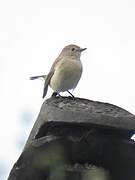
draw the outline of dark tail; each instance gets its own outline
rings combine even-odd
[[[47,75],[43,75],[39,76],[34,76],[30,77],[30,80],[34,80],[40,78],[44,78],[45,80],[46,76]]]

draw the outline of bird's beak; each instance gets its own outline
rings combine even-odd
[[[80,51],[81,52],[87,49],[88,48],[81,48]]]

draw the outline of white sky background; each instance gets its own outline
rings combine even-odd
[[[21,138],[26,134],[28,135],[39,112],[41,106],[44,100],[42,99],[43,81],[40,80],[30,81],[29,76],[47,74],[53,62],[65,45],[74,44],[78,45],[84,48],[87,47],[86,51],[82,53],[83,73],[82,77],[77,87],[73,93],[76,96],[93,100],[106,102],[114,104],[124,108],[135,115],[135,27],[135,0],[87,0],[70,0],[66,1],[62,0],[25,0],[21,1],[15,0],[0,0],[0,80],[1,84],[0,93],[1,120],[0,131],[1,146],[0,151],[0,159],[3,163],[7,162],[8,174],[13,164],[14,164],[22,150],[18,150],[16,146],[17,139]],[[25,127],[20,123],[21,113],[26,110],[32,113],[33,121],[31,125],[26,123]],[[51,97],[52,91],[50,88],[46,98]],[[25,135],[25,141],[28,139]]]

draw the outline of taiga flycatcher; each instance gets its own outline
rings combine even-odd
[[[60,54],[54,62],[48,74],[49,75],[35,76],[34,76],[30,78],[31,80],[36,79],[41,77],[45,79],[43,94],[43,98],[46,96],[49,84],[54,91],[54,93],[55,95],[60,93],[61,92],[67,91],[73,97],[74,97],[69,90],[74,89],[77,85],[82,73],[82,64],[80,60],[81,52],[87,49],[85,48],[80,48],[79,46],[75,45],[69,45],[65,47],[64,47]]]

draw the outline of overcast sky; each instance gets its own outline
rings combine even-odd
[[[22,150],[16,147],[18,141],[24,138],[26,141],[35,120],[39,112],[41,106],[44,100],[42,98],[43,84],[43,80],[30,81],[29,76],[47,74],[53,62],[60,52],[63,47],[70,44],[75,44],[87,49],[81,56],[83,67],[83,75],[77,87],[73,93],[76,96],[93,100],[111,103],[124,108],[135,115],[135,26],[135,0],[87,0],[70,0],[66,1],[62,0],[25,0],[21,1],[17,0],[0,0],[0,80],[1,84],[0,93],[1,120],[0,131],[1,145],[0,154],[1,166],[7,166],[6,177]],[[25,121],[25,125],[20,121],[28,115],[32,119],[32,123]],[[52,91],[50,88],[46,98],[50,98]],[[68,95],[64,93],[63,95]]]

